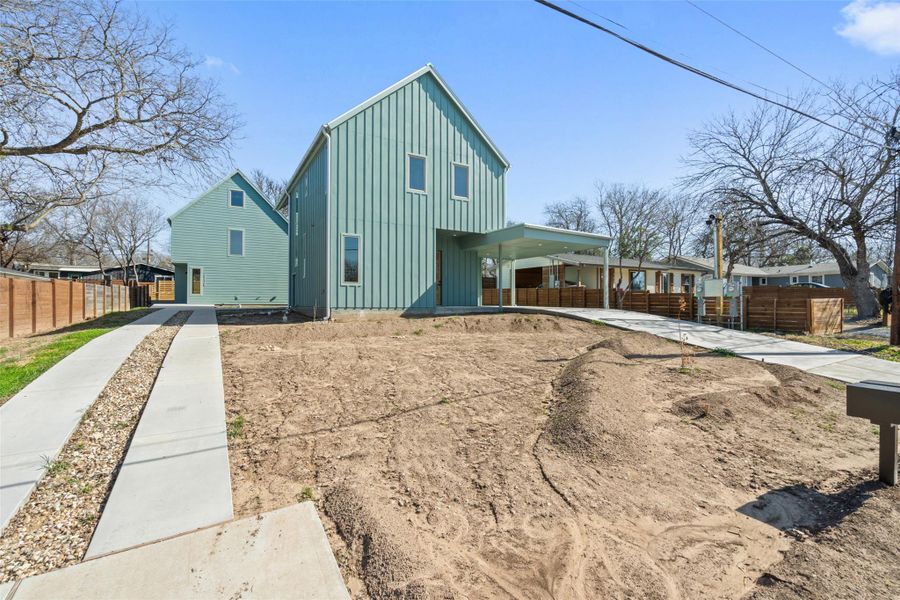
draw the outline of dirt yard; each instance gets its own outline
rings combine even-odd
[[[265,319],[221,325],[227,406],[232,423],[230,449],[236,512],[243,517],[314,497],[351,593],[358,598],[894,598],[900,596],[900,491],[874,482],[878,439],[870,423],[844,416],[844,386],[795,370],[731,357],[696,353],[691,369],[681,369],[681,347],[658,338],[565,319],[535,315],[479,316],[330,323],[267,323]]]

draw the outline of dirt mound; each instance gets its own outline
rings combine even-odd
[[[641,365],[628,365],[619,354],[607,348],[595,348],[569,362],[553,384],[553,402],[545,430],[554,444],[567,452],[585,459],[604,462],[628,462],[639,453],[641,443],[642,399],[647,399],[647,389],[641,389],[639,372],[643,370]]]
[[[388,525],[373,512],[380,504],[365,499],[359,492],[345,485],[338,485],[327,492],[324,498],[324,509],[337,528],[354,560],[357,572],[364,581],[370,596],[375,599],[410,600],[425,600],[439,596],[430,593],[421,578],[424,566],[406,551],[414,546],[415,534],[401,523],[394,522]]]
[[[735,416],[728,404],[735,394],[727,393],[714,393],[712,394],[702,394],[681,399],[674,402],[671,411],[677,416],[692,419],[710,419],[716,421],[729,421]]]
[[[628,335],[613,335],[595,344],[592,348],[601,348],[606,349],[627,359],[637,360],[644,359],[673,358],[680,354],[680,346],[676,343],[665,340],[649,334],[639,333],[632,333]]]

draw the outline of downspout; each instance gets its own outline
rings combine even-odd
[[[330,149],[331,145],[330,131],[323,125],[322,132],[326,139],[326,158],[327,162],[326,173],[326,210],[325,214],[326,232],[326,259],[325,280],[326,284],[325,293],[325,311],[323,320],[330,320],[331,314],[331,302],[330,297],[331,279],[330,275],[331,271],[331,220],[330,216],[331,196],[331,169],[332,165]]]

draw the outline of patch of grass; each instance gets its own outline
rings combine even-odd
[[[448,402],[450,402],[448,398],[442,396],[439,401],[439,404],[445,405],[450,403]]]
[[[735,357],[737,356],[735,352],[729,349],[720,347],[716,347],[709,351],[712,354],[725,357]]]
[[[598,327],[604,327],[605,325],[606,324],[599,320],[591,320],[591,324]]]
[[[245,419],[242,415],[238,415],[227,423],[227,435],[228,439],[241,438],[244,436]]]
[[[413,334],[417,336],[420,336],[424,334],[424,330],[420,329],[418,329],[414,331],[413,330]]]
[[[314,493],[313,489],[309,486],[304,486],[301,492],[300,497],[300,501],[314,500]]]
[[[444,325],[444,323],[437,323],[433,324],[433,326],[435,329],[439,329],[443,327]]]
[[[688,367],[679,367],[677,370],[678,374],[689,375],[694,376],[699,370],[694,368]]]
[[[20,360],[9,358],[0,363],[0,403],[2,404],[65,357],[92,340],[116,328],[129,323],[147,314],[147,309],[136,309],[131,311],[112,313],[96,319],[50,332],[44,335],[64,334],[32,350]],[[9,348],[0,348],[0,355],[8,354]],[[40,339],[40,335],[28,339]]]
[[[880,434],[880,428],[878,425],[874,425],[871,427],[871,431],[874,436],[879,436]]]
[[[52,460],[48,457],[43,457],[44,462],[43,466],[47,475],[48,476],[52,477],[58,474],[65,472],[70,466],[68,462],[61,460]]]
[[[855,352],[885,360],[896,362],[900,362],[900,347],[892,346],[886,340],[863,338],[854,338],[819,335],[786,334],[780,337],[796,341],[838,350]]]
[[[846,389],[846,385],[842,383],[834,381],[827,381],[827,384],[831,387],[838,390],[844,390]]]

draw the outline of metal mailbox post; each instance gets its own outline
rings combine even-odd
[[[847,416],[866,418],[878,425],[880,430],[879,469],[880,480],[889,485],[896,485],[898,480],[898,425],[900,425],[900,385],[893,383],[874,381],[864,381],[847,385]]]

